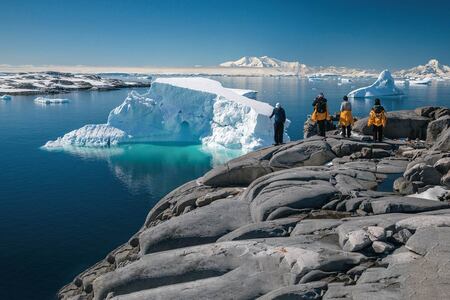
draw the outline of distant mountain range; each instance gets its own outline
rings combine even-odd
[[[220,64],[221,67],[246,67],[269,68],[279,68],[287,70],[291,70],[296,71],[307,66],[298,62],[290,62],[284,61],[266,56],[257,57],[253,56],[245,56],[235,61],[230,61]]]
[[[220,67],[231,68],[264,68],[275,69],[278,71],[291,73],[302,76],[310,76],[315,75],[319,76],[330,75],[334,75],[354,77],[361,77],[378,75],[379,72],[375,70],[368,70],[353,68],[329,66],[322,67],[308,66],[297,61],[288,62],[266,56],[257,57],[253,56],[245,56],[235,61],[228,61],[220,64]],[[439,63],[436,59],[431,59],[427,64],[418,66],[410,69],[393,72],[394,76],[398,77],[417,78],[435,78],[450,79],[450,67]]]
[[[434,59],[430,59],[427,64],[414,67],[410,69],[405,70],[401,70],[394,73],[394,75],[401,77],[414,78],[435,78],[450,79],[450,67],[446,65],[440,64],[438,60]]]

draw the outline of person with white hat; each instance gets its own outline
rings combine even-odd
[[[280,103],[276,103],[275,107],[272,112],[270,116],[270,118],[274,117],[274,141],[275,141],[274,145],[278,145],[283,144],[284,124],[286,120],[286,116],[285,111],[281,106]]]

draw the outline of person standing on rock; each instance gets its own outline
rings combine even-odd
[[[283,144],[284,124],[286,120],[286,117],[285,110],[281,107],[280,103],[276,103],[275,107],[272,112],[272,113],[269,118],[272,119],[273,116],[274,118],[274,145],[278,145]]]
[[[372,126],[373,130],[373,141],[375,141],[382,142],[383,136],[383,129],[386,125],[387,119],[386,114],[384,108],[381,104],[380,99],[376,98],[378,99],[375,99],[375,104],[371,109],[368,121],[368,127]]]
[[[340,114],[339,123],[342,129],[342,136],[345,137],[350,138],[351,134],[351,130],[353,123],[352,108],[351,104],[348,100],[348,96],[344,96],[340,108]]]
[[[327,103],[327,99],[325,98],[323,93],[320,93],[316,98],[313,103],[314,111],[311,117],[311,120],[317,123],[318,127],[318,134],[321,136],[325,137],[326,133],[326,124],[329,119],[330,121],[330,117],[328,111]]]

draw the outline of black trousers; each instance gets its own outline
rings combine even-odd
[[[351,129],[352,129],[351,125],[347,125],[349,126],[342,126],[342,133],[341,133],[343,137],[350,137],[351,135]]]
[[[274,138],[275,144],[282,144],[283,142],[284,127],[284,123],[280,122],[275,122],[274,125]]]
[[[317,120],[318,130],[318,135],[325,137],[326,129],[326,122],[328,121],[324,120],[319,120],[318,122]]]
[[[377,126],[373,125],[373,140],[376,141],[381,142],[383,138],[383,126]]]

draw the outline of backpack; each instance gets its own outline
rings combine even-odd
[[[381,106],[377,105],[373,107],[373,110],[375,114],[375,118],[376,120],[381,122],[383,118],[383,116],[384,108]]]
[[[322,100],[319,100],[316,105],[316,109],[318,113],[326,113],[327,109],[326,104],[326,102]]]

